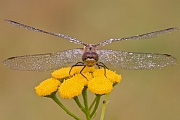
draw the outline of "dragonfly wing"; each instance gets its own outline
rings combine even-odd
[[[100,50],[98,51],[99,57],[99,61],[105,63],[103,64],[108,64],[113,66],[118,67],[125,69],[150,69],[161,68],[166,66],[175,64],[177,59],[172,56],[167,54],[146,53],[128,52],[121,51],[107,50]]]
[[[27,29],[32,31],[39,32],[51,35],[63,38],[69,40],[69,41],[74,43],[76,44],[87,45],[81,41],[76,39],[76,38],[71,37],[67,35],[56,33],[54,33],[46,31],[36,28],[23,24],[19,23],[15,21],[5,19],[5,21],[16,26]]]
[[[81,61],[82,61],[82,55],[83,53],[81,49],[69,49],[71,50],[67,50],[51,53],[43,54],[29,55],[13,57],[7,59],[2,63],[4,64],[12,69],[22,70],[33,71],[45,71],[53,69],[62,67],[67,65],[68,64],[75,63]]]
[[[107,40],[104,41],[99,43],[99,44],[96,45],[99,46],[104,46],[113,42],[125,40],[130,40],[135,39],[133,40],[140,39],[146,39],[155,37],[163,34],[173,32],[171,31],[180,30],[176,27],[172,28],[169,28],[157,31],[147,33],[133,36],[121,38],[114,38]]]

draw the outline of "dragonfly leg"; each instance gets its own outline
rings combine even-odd
[[[70,77],[72,75],[70,74],[72,70],[73,67],[78,66],[84,66],[86,65],[82,62],[77,62],[76,64],[72,65],[69,72]]]
[[[82,72],[86,66],[85,64],[84,67],[81,69],[80,74],[88,80],[87,78]]]
[[[78,66],[83,66],[83,67],[80,72],[80,74],[88,80],[82,72],[86,66],[84,63],[85,62],[79,62],[77,63],[71,67],[70,71],[69,72],[70,77],[71,75],[70,74],[72,70],[73,67]]]
[[[98,67],[100,66],[103,67],[103,68],[108,69],[108,67],[103,62],[99,62],[97,64],[99,64],[97,65]],[[100,65],[98,66],[98,65]]]
[[[103,67],[104,69],[104,75],[107,79],[106,73],[106,69],[108,69],[106,65],[104,63],[100,62],[96,63],[96,64],[100,70],[100,67]]]

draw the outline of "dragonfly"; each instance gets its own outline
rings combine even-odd
[[[78,66],[91,67],[96,65],[100,67],[108,68],[104,65],[109,65],[124,69],[131,70],[150,70],[158,68],[162,68],[166,66],[171,66],[175,64],[176,62],[176,58],[168,54],[149,53],[129,52],[117,50],[106,49],[102,49],[98,48],[101,47],[111,43],[120,41],[129,40],[133,40],[146,39],[153,38],[166,33],[169,33],[179,29],[176,27],[174,27],[161,30],[147,33],[128,37],[118,38],[112,38],[101,42],[97,44],[87,44],[77,39],[67,35],[57,33],[49,32],[33,27],[23,24],[17,22],[12,20],[4,20],[7,22],[16,26],[27,29],[33,31],[47,34],[65,39],[76,44],[79,44],[85,46],[82,48],[78,48],[61,51],[50,53],[42,54],[28,55],[11,57],[3,61],[3,64],[7,66],[12,69],[30,71],[45,71],[60,68],[70,64],[74,64],[74,66]]]

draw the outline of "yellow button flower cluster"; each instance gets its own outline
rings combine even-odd
[[[35,89],[38,96],[48,96],[57,91],[59,92],[61,97],[64,98],[69,98],[67,99],[73,98],[81,94],[85,86],[87,86],[88,89],[95,94],[99,94],[100,95],[110,93],[112,90],[114,85],[118,84],[121,80],[122,79],[121,75],[115,74],[117,73],[110,70],[101,68],[102,69],[96,69],[93,67],[85,67],[81,74],[80,71],[82,70],[83,66],[75,66],[77,67],[73,67],[72,70],[70,67],[64,68],[62,68],[58,70],[55,70],[52,74],[51,72],[52,77],[44,81],[38,85]]]

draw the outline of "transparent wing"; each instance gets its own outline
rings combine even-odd
[[[56,33],[49,32],[36,28],[26,25],[16,22],[17,21],[7,20],[5,18],[5,21],[16,26],[24,28],[32,31],[39,32],[51,35],[59,37],[66,39],[67,39],[71,42],[75,43],[76,44],[87,45],[81,41],[76,39],[76,38],[71,37],[67,35]]]
[[[150,69],[161,68],[166,66],[175,64],[176,63],[176,59],[173,56],[165,54],[148,53],[144,53],[128,52],[121,51],[107,50],[100,50],[98,51],[99,57],[99,62],[103,62],[104,64],[111,65],[117,67],[119,67],[125,69]]]
[[[121,38],[114,38],[107,40],[104,41],[99,43],[99,44],[96,45],[98,46],[103,46],[110,43],[117,41],[127,40],[134,39],[143,39],[152,38],[163,34],[172,32],[173,31],[178,30],[178,28],[176,27],[172,28],[168,28],[166,29],[153,32],[143,34],[134,36],[127,37]]]
[[[81,49],[72,49],[68,50],[57,52],[45,54],[28,55],[22,56],[12,57],[5,60],[3,63],[4,64],[12,69],[22,70],[33,71],[45,71],[53,69],[62,67],[67,65],[68,64],[75,63],[81,61],[82,61],[82,55],[83,53]]]

